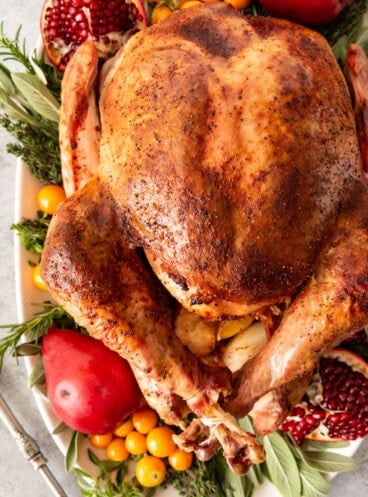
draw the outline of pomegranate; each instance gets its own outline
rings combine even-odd
[[[318,369],[305,395],[300,403],[294,407],[289,415],[280,428],[292,436],[299,445],[307,438],[322,441],[355,440],[368,434],[368,364],[359,356],[350,351],[343,349],[335,349],[322,357]]]
[[[142,0],[45,0],[41,16],[41,33],[47,56],[52,64],[62,71],[79,45],[89,38],[95,39],[100,56],[105,57],[115,52],[126,40],[132,32],[141,29],[147,25],[147,15]]]

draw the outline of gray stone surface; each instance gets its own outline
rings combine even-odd
[[[13,359],[7,358],[0,379],[0,389],[26,429],[38,442],[54,473],[69,497],[76,497],[80,494],[74,473],[67,474],[64,470],[64,459],[41,420],[35,405],[32,393],[28,387],[24,366],[21,360],[18,366]],[[0,273],[0,324],[16,322],[13,251],[13,234],[8,228],[13,220],[15,189],[15,158],[7,154],[5,148],[10,138],[0,129],[0,252],[1,256]],[[51,493],[40,476],[23,458],[6,428],[0,422],[0,495],[10,497],[50,497]],[[28,47],[33,47],[38,39],[38,21],[42,0],[13,0],[7,1],[1,0],[0,11],[0,20],[4,21],[7,35],[11,38],[19,25],[23,25],[22,32],[28,42]],[[333,481],[331,497],[344,497],[348,496],[361,497],[368,495],[368,439],[355,455],[361,466],[355,471],[339,476]]]

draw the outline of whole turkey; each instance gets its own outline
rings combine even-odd
[[[221,2],[186,9],[133,36],[99,71],[97,53],[91,40],[82,45],[68,65],[63,82],[60,134],[64,181],[69,196],[52,220],[42,259],[42,274],[54,297],[87,331],[128,360],[146,399],[165,421],[184,428],[176,440],[187,450],[194,450],[202,460],[211,456],[221,443],[230,466],[238,473],[263,460],[265,451],[254,435],[242,430],[235,419],[251,411],[259,434],[275,430],[305,390],[320,355],[368,323],[368,191],[363,169],[352,105],[346,81],[325,39],[315,32],[283,20],[245,16]],[[173,332],[173,300],[209,320],[230,319],[254,313],[258,315],[276,307],[285,309],[277,330],[261,351],[232,378],[228,370],[205,364],[188,351]],[[187,428],[183,420],[189,409],[197,416]]]

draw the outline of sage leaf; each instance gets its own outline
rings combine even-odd
[[[64,431],[64,430],[68,428],[66,424],[62,421],[60,421],[55,427],[52,432],[53,435],[55,435],[59,434]]]
[[[259,465],[253,464],[248,470],[247,474],[246,475],[248,479],[252,482],[255,487],[261,485],[264,479],[262,473],[261,467]]]
[[[350,443],[346,441],[334,442],[320,442],[312,440],[306,440],[303,444],[302,448],[308,450],[311,448],[318,449],[316,450],[323,451],[329,449],[334,449],[347,448],[350,444]]]
[[[329,495],[331,489],[329,484],[327,481],[319,471],[315,469],[310,467],[302,461],[298,461],[298,465],[302,488],[302,493],[303,497],[324,497]]]
[[[243,484],[240,477],[236,475],[231,471],[224,458],[222,457],[216,459],[216,471],[219,476],[219,480],[221,483],[221,487],[223,492],[226,497],[244,497]]]
[[[44,118],[55,122],[59,122],[59,104],[48,88],[42,83],[36,75],[25,73],[18,73],[12,73],[12,80],[17,89],[31,106],[35,112]]]
[[[301,484],[298,467],[294,456],[287,443],[281,435],[275,432],[263,438],[263,440],[267,455],[264,463],[268,471],[269,477],[271,481],[279,490],[283,497],[296,497],[300,496],[301,490]]]
[[[0,63],[0,88],[9,94],[14,94],[15,89],[14,85],[11,80],[5,67]]]
[[[35,74],[42,83],[46,86],[47,86],[48,82],[44,72],[43,71],[37,61],[37,50],[35,47],[31,53],[30,52],[29,59],[30,65],[31,65]]]
[[[11,120],[18,121],[22,123],[27,123],[33,127],[36,123],[31,117],[21,106],[14,102],[6,92],[0,88],[0,107],[4,112]]]
[[[339,454],[331,452],[305,451],[304,456],[305,463],[309,466],[316,469],[321,472],[344,472],[349,471],[356,468],[357,464],[352,458]]]
[[[43,385],[45,382],[45,373],[42,359],[43,358],[39,357],[34,366],[29,377],[29,378],[28,382],[30,387],[33,387],[37,385]]]
[[[32,343],[28,342],[30,343],[21,343],[23,344],[17,346],[16,349],[16,354],[19,356],[28,356],[40,354],[41,349],[39,345]]]
[[[246,497],[251,497],[253,493],[254,487],[254,486],[252,482],[247,476],[243,476],[242,478],[243,488],[243,496]]]
[[[79,442],[83,436],[80,432],[75,431],[74,430],[70,439],[69,443],[65,457],[65,467],[66,471],[70,471],[76,464],[78,457],[78,450]]]
[[[243,430],[247,431],[247,432],[255,434],[255,430],[254,430],[251,418],[249,416],[245,416],[238,421],[239,425],[243,428]]]

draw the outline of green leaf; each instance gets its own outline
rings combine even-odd
[[[9,118],[13,120],[29,124],[31,126],[35,126],[36,124],[34,120],[31,117],[23,108],[13,101],[10,97],[4,90],[0,89],[0,107]]]
[[[12,80],[18,90],[35,111],[44,118],[55,122],[59,122],[59,104],[48,88],[43,84],[37,76],[27,73],[18,73],[12,73]]]
[[[319,471],[315,469],[310,467],[302,461],[298,461],[298,467],[301,481],[302,489],[302,493],[303,497],[322,497],[327,496],[330,492],[330,486],[327,481]]]
[[[253,484],[256,487],[262,484],[264,479],[262,473],[262,471],[260,465],[257,465],[253,464],[249,469],[246,476]]]
[[[52,433],[54,435],[60,434],[62,432],[66,429],[68,428],[66,424],[62,421],[60,421],[53,430]]]
[[[247,432],[255,434],[255,431],[253,427],[252,421],[250,417],[251,416],[244,416],[244,417],[238,420],[239,425],[241,426],[243,430],[247,431]]]
[[[296,497],[300,496],[301,488],[301,483],[297,464],[292,452],[287,443],[282,437],[281,435],[276,432],[264,437],[263,440],[267,456],[266,455],[265,465],[268,471],[269,477],[271,481],[279,490],[283,497]]]
[[[9,76],[9,72],[5,67],[4,65],[0,63],[0,88],[4,90],[6,93],[13,94],[15,90],[14,84],[12,82]]]
[[[29,377],[28,382],[29,386],[32,387],[37,385],[41,385],[45,383],[45,373],[42,359],[43,358],[39,357],[33,368]]]
[[[349,471],[356,468],[357,464],[352,458],[342,455],[331,452],[305,451],[304,454],[304,459],[306,464],[322,472],[344,472]]]
[[[336,449],[345,448],[349,447],[350,443],[346,441],[336,442],[320,442],[312,440],[307,440],[302,444],[302,449],[307,450],[311,448],[318,449],[316,450],[322,451],[330,449]]]
[[[66,471],[70,471],[75,465],[77,461],[78,455],[78,450],[79,442],[83,436],[80,432],[74,431],[69,442],[68,448],[65,457],[65,467]]]
[[[27,342],[29,343],[21,343],[23,344],[17,346],[16,349],[16,355],[21,356],[30,356],[40,354],[41,349],[40,346],[32,342]]]

